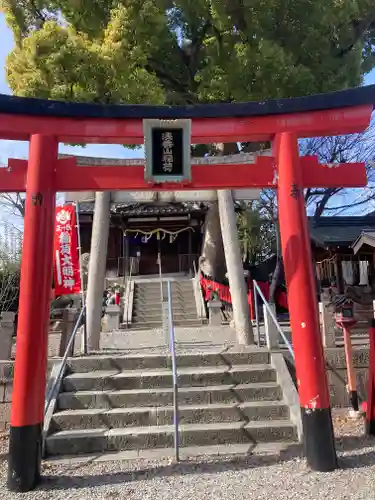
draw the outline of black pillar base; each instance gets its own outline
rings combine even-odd
[[[371,420],[366,420],[365,423],[365,433],[368,435],[374,436],[375,434],[375,420],[373,419]]]
[[[359,405],[358,394],[356,390],[354,391],[350,391],[349,393],[349,397],[350,403],[354,411],[359,411]]]
[[[314,470],[322,472],[334,471],[337,467],[337,458],[336,454],[333,428],[330,408],[324,409],[311,409],[301,408],[302,422],[303,426],[305,455],[309,466]]]
[[[40,473],[42,449],[42,423],[37,425],[17,427],[11,427],[10,432],[8,470],[8,490],[16,492],[26,492],[34,489],[39,484],[41,477]]]

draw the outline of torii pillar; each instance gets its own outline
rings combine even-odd
[[[343,164],[338,171],[318,164],[318,158],[299,158],[297,138],[347,134],[361,132],[368,126],[374,105],[375,86],[315,96],[253,103],[199,105],[195,107],[109,106],[30,99],[0,95],[0,139],[30,140],[29,165],[22,161],[9,162],[9,169],[0,169],[0,192],[27,192],[16,362],[10,436],[8,488],[14,491],[27,491],[35,487],[40,478],[40,459],[45,387],[48,297],[52,276],[53,221],[55,192],[75,191],[148,190],[166,191],[208,189],[279,188],[280,225],[289,295],[289,300],[306,451],[308,462],[315,470],[328,471],[336,467],[331,416],[318,318],[305,211],[301,189],[309,187],[361,187],[367,184],[365,164]],[[118,166],[77,168],[74,159],[57,160],[57,142],[78,143],[144,144],[143,119],[161,120],[193,119],[192,142],[197,144],[260,141],[270,141],[279,136],[279,149],[274,158],[258,157],[255,165],[241,164],[228,168],[227,164],[193,166],[189,183],[167,182],[151,186],[145,178],[144,166],[132,165],[125,170]]]
[[[11,411],[8,480],[11,489],[20,492],[28,491],[39,484],[42,447],[42,437],[47,361],[47,348],[50,294],[52,283],[53,253],[53,234],[55,211],[55,170],[58,152],[58,142],[55,136],[31,135],[27,176],[26,204],[20,290],[13,398]]]
[[[327,378],[325,369],[324,356],[316,298],[316,284],[312,268],[311,245],[308,234],[307,220],[304,200],[302,179],[297,136],[292,133],[285,132],[278,136],[276,142],[276,154],[278,162],[278,192],[279,220],[283,255],[288,294],[288,301],[296,366],[297,380],[304,433],[305,456],[312,469],[322,471],[331,471],[337,467],[337,463]]]

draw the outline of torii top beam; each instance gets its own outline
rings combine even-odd
[[[363,131],[368,125],[375,101],[375,85],[311,96],[244,103],[228,103],[187,106],[109,105],[103,105],[84,103],[73,103],[0,95],[0,139],[28,140],[32,134],[55,135],[60,142],[81,143],[100,143],[143,144],[142,118],[156,118],[170,120],[181,118],[192,118],[192,143],[201,143],[249,141],[260,141],[271,140],[276,134],[287,131],[293,132],[299,137],[348,134]]]

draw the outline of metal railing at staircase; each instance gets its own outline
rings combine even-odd
[[[169,279],[167,283],[168,313],[168,320],[169,342],[169,349],[171,354],[172,366],[173,392],[173,399],[174,413],[173,417],[174,421],[174,440],[175,458],[176,462],[179,462],[179,418],[178,395],[178,383],[177,364],[176,359],[175,336],[173,318],[172,296],[171,287],[171,282]]]
[[[69,355],[72,351],[75,339],[78,331],[83,322],[86,306],[85,304],[81,310],[68,342],[62,360],[59,365],[57,373],[51,386],[47,391],[47,397],[46,395],[44,414],[46,415],[50,406],[52,401],[56,398],[60,391],[61,384],[63,379]]]
[[[130,316],[129,311],[130,305],[130,301],[133,301],[133,294],[131,293],[133,268],[134,260],[130,260],[129,273],[125,275],[125,279],[124,277],[125,283],[125,296],[126,300],[124,305],[125,313],[126,311],[125,320],[126,328],[128,328],[132,318],[128,316]]]
[[[258,339],[258,343],[260,343],[260,324],[259,317],[258,296],[259,296],[266,310],[266,312],[271,319],[284,342],[287,348],[293,359],[295,358],[293,348],[285,333],[282,329],[280,325],[274,310],[270,306],[260,288],[256,280],[253,280],[254,300],[255,317],[256,327]],[[265,329],[266,343],[269,348],[272,346],[272,342],[268,334],[265,321]]]
[[[173,313],[172,291],[171,280],[164,280],[163,278],[160,253],[158,255],[158,263],[160,283],[161,306],[162,310],[162,320],[163,328],[166,332],[167,342],[171,356],[172,366],[173,400],[173,407],[174,443],[175,459],[177,463],[180,460],[179,453],[179,419],[178,396],[178,379],[176,355],[176,347],[174,326]],[[164,285],[166,282],[166,295]]]

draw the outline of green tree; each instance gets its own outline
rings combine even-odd
[[[228,0],[49,0],[0,0],[0,4],[13,31],[16,46],[7,59],[7,80],[15,95],[108,103],[185,103],[234,101],[294,96],[355,86],[361,83],[362,75],[375,66],[375,8],[372,0]]]
[[[276,243],[275,226],[267,211],[263,209],[261,203],[254,201],[249,203],[241,202],[237,203],[237,223],[239,240],[243,262],[251,265],[255,265],[259,264],[274,254],[276,250]]]

